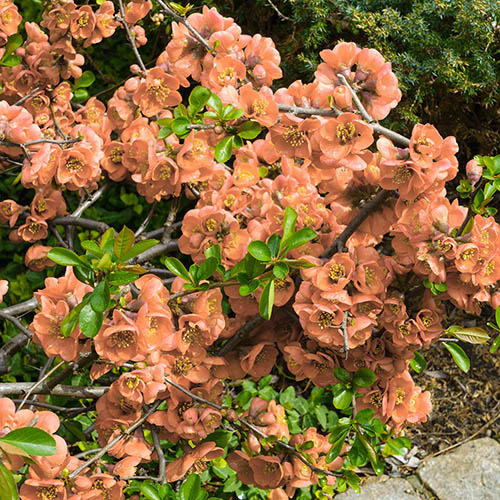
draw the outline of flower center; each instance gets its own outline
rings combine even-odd
[[[325,311],[322,311],[319,316],[318,321],[318,325],[319,325],[321,329],[327,328],[332,326],[335,318],[333,314]]]
[[[189,358],[185,356],[181,356],[176,359],[172,371],[174,375],[179,376],[185,376],[190,370],[196,366],[194,362]]]
[[[333,264],[330,268],[329,274],[329,278],[330,278],[332,282],[337,283],[339,279],[344,277],[346,276],[345,271],[345,267],[341,264]]]
[[[82,161],[76,158],[69,158],[66,162],[65,166],[72,173],[81,171],[82,170],[84,165]]]
[[[202,332],[199,326],[198,325],[194,325],[194,327],[190,322],[189,325],[184,331],[182,335],[182,340],[187,343],[199,343],[202,337]]]
[[[293,147],[295,148],[301,146],[305,141],[305,134],[297,129],[297,128],[293,126],[289,126],[283,135],[283,139]]]
[[[56,498],[57,498],[58,494],[57,487],[53,485],[51,486],[46,486],[38,487],[37,490],[36,495],[37,497],[42,499],[43,500],[52,500]]]
[[[113,334],[111,338],[111,343],[113,347],[126,348],[135,342],[135,333],[130,330],[122,330],[124,331],[119,331]]]
[[[344,145],[348,142],[352,140],[354,136],[356,130],[354,124],[351,122],[344,124],[338,124],[336,128],[336,136],[339,140],[342,145]]]

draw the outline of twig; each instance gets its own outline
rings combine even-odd
[[[239,284],[239,282],[235,280],[231,281],[210,283],[207,289],[222,288],[228,286],[234,286]],[[182,297],[190,294],[202,292],[204,290],[185,290],[174,294],[169,297],[169,300],[174,300],[180,297]]]
[[[119,5],[121,17],[117,18],[122,24],[126,32],[126,35],[128,39],[135,57],[142,71],[145,72],[146,68],[139,53],[134,40],[134,37],[130,31],[129,27],[125,20],[125,13],[123,4],[123,0],[119,0]]]
[[[129,427],[121,434],[116,437],[106,445],[97,452],[95,456],[88,460],[68,475],[68,479],[72,480],[88,467],[96,462],[109,450],[125,437],[131,434],[139,427],[153,414],[163,401],[158,399],[145,413],[133,424]]]
[[[109,387],[95,387],[64,385],[59,384],[51,388],[47,388],[46,384],[43,384],[31,393],[33,394],[50,394],[54,396],[62,396],[79,399],[90,399],[99,398],[109,390]],[[30,382],[21,382],[17,383],[4,383],[0,384],[0,396],[16,395],[23,394],[31,389],[31,387],[36,383]]]
[[[280,18],[286,21],[292,21],[293,23],[293,19],[287,16],[283,15],[280,11],[271,0],[267,0],[267,3],[273,8]]]
[[[44,375],[42,375],[40,379],[28,390],[25,396],[19,406],[17,410],[17,411],[21,410],[24,405],[34,391],[44,383],[50,376],[53,373],[66,362],[64,360],[60,362],[54,367]]]
[[[321,258],[331,258],[335,253],[343,251],[343,250],[347,241],[363,222],[370,215],[394,192],[390,190],[382,190],[377,193],[377,195],[362,207],[354,219],[350,222],[346,228],[326,250],[321,254]]]
[[[59,244],[65,248],[69,248],[69,245],[64,241],[54,225],[50,223],[49,222],[49,227],[51,231],[56,238]]]
[[[349,343],[347,329],[348,311],[345,311],[341,327],[343,335],[343,341],[344,345],[343,348],[346,360],[348,359],[349,347]]]
[[[142,263],[161,255],[178,250],[178,240],[172,240],[164,244],[160,243],[140,254],[136,257],[135,262],[138,263]]]
[[[72,214],[73,217],[80,217],[83,212],[88,208],[94,204],[105,192],[109,188],[111,184],[110,182],[107,182],[91,195],[91,197],[89,198],[76,209]]]
[[[26,400],[26,403],[30,405],[30,406],[34,406],[60,412],[68,413],[74,415],[81,413],[88,412],[89,408],[88,407],[76,408],[70,408],[58,406],[35,400]],[[24,400],[18,399],[11,399],[15,403],[20,403]]]
[[[164,231],[162,236],[161,243],[164,244],[171,240],[171,235],[173,231],[173,224],[179,208],[180,202],[180,198],[173,198],[171,205],[170,210],[164,225]]]
[[[163,227],[158,229],[142,234],[142,239],[156,238],[163,235],[164,229]],[[171,227],[173,231],[181,228],[182,226],[183,221],[179,221],[174,223]]]
[[[68,136],[64,133],[60,127],[56,117],[54,109],[52,104],[51,103],[50,108],[51,114],[54,122],[54,126],[57,134],[59,134],[65,140],[69,139],[68,138]]]
[[[287,113],[292,113],[298,115],[302,115],[311,116],[315,115],[320,116],[330,116],[335,117],[339,115],[339,111],[335,109],[331,109],[309,108],[293,106],[278,104],[279,111]],[[400,134],[385,127],[376,122],[371,122],[369,124],[375,133],[386,136],[394,142],[404,147],[408,147],[410,143],[409,139]]]
[[[166,12],[178,22],[184,25],[191,33],[197,41],[201,43],[206,50],[210,52],[213,50],[209,43],[203,38],[197,30],[193,28],[189,22],[183,17],[178,14],[165,3],[161,0],[157,0],[158,4],[162,7],[162,9]]]
[[[155,200],[152,205],[145,219],[137,230],[134,235],[136,239],[140,234],[142,234],[147,226],[151,220],[154,214],[155,209],[158,202]]]
[[[72,216],[63,216],[61,217],[57,217],[51,220],[51,223],[66,226],[79,226],[88,229],[95,230],[103,234],[110,226],[103,222],[97,221],[90,219],[81,218]]]
[[[222,356],[231,351],[254,329],[264,322],[264,319],[258,315],[255,315],[248,320],[216,353],[217,356]]]
[[[309,463],[295,448],[282,441],[278,440],[273,442],[273,445],[277,445],[281,446],[296,457],[313,471],[318,472],[337,477],[343,476],[339,474],[318,468]],[[199,402],[205,405],[210,406],[222,412],[224,412],[228,409],[224,407],[195,394],[169,379],[168,377],[164,377],[164,380],[169,384],[176,388],[194,400]],[[252,424],[243,418],[238,417],[238,421],[257,435],[263,439],[270,437]]]
[[[152,439],[153,437],[153,443],[157,454],[159,463],[158,464],[159,472],[158,479],[161,484],[166,484],[166,463],[165,456],[161,447],[161,444],[159,439],[158,434],[154,429],[151,429]]]
[[[18,106],[20,105],[33,96],[39,91],[42,90],[38,87],[34,87],[36,88],[31,91],[25,96],[21,98],[12,105],[14,106]]]
[[[77,137],[78,138],[73,138],[65,140],[60,140],[45,138],[26,142],[21,144],[8,141],[0,141],[0,145],[4,146],[13,147],[18,147],[25,148],[34,145],[46,143],[59,145],[63,145],[76,143],[81,141],[81,138]]]
[[[500,412],[499,412],[493,417],[477,431],[468,437],[464,440],[454,444],[448,447],[438,451],[423,458],[422,461],[426,460],[433,457],[440,455],[443,453],[455,448],[471,440],[480,434],[500,418]],[[494,409],[495,410],[497,409],[500,403],[497,403]]]
[[[375,120],[371,116],[367,111],[361,102],[357,94],[351,86],[343,74],[337,74],[337,76],[342,82],[349,90],[352,96],[352,99],[360,112],[364,120],[366,120],[369,124]]]
[[[30,340],[32,336],[32,332],[25,327],[18,319],[5,312],[7,310],[5,309],[0,309],[0,318],[2,318],[8,321],[9,321],[17,327],[21,332],[23,334]]]

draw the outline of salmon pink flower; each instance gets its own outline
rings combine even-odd
[[[138,328],[135,322],[125,314],[116,308],[113,312],[113,324],[104,325],[94,339],[95,348],[98,354],[103,358],[120,365],[131,360],[136,361],[142,359],[144,354],[140,349],[139,334]]]
[[[148,72],[145,80],[139,85],[133,96],[133,102],[139,106],[143,114],[148,117],[152,117],[166,108],[174,106],[180,103],[182,99],[177,90],[179,86],[179,81],[173,76],[166,73],[160,68],[154,68]]]
[[[169,482],[177,481],[189,473],[201,474],[208,466],[207,462],[224,455],[224,449],[216,446],[215,442],[208,441],[187,452],[181,457],[168,464],[166,468],[166,480]]]

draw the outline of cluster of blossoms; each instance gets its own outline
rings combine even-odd
[[[76,327],[68,337],[61,333],[61,323],[93,288],[78,281],[70,267],[62,278],[47,278],[45,288],[34,293],[40,307],[29,329],[47,355],[74,362],[82,353],[95,352],[99,359],[90,370],[94,381],[115,367],[125,370],[98,401],[96,427],[102,447],[139,419],[146,404],[163,403],[146,421],[161,439],[195,445],[166,466],[167,481],[178,481],[187,473],[204,471],[209,461],[225,453],[206,437],[222,426],[227,414],[218,409],[227,393],[222,380],[265,377],[282,358],[297,381],[307,380],[319,388],[338,383],[332,370],[340,366],[352,373],[365,366],[376,374],[376,382],[357,400],[358,409],[372,408],[376,416],[393,427],[425,421],[431,409],[430,394],[416,386],[407,370],[416,350],[436,342],[443,332],[446,300],[467,313],[479,315],[483,306],[499,306],[500,296],[495,288],[500,278],[500,227],[492,217],[475,216],[471,230],[462,235],[467,209],[447,199],[445,184],[458,174],[456,139],[442,137],[432,125],[416,125],[406,148],[401,148],[383,135],[376,139],[373,128],[357,111],[353,91],[372,118],[384,119],[402,96],[390,64],[376,51],[345,42],[323,52],[313,83],[295,82],[274,92],[270,86],[281,77],[280,55],[268,37],[243,35],[238,24],[207,7],[187,20],[214,50],[208,52],[184,24],[173,23],[172,38],[151,69],[131,68],[134,73],[106,104],[93,97],[75,112],[71,106],[72,90],[65,78],[80,76],[85,58],[74,46],[86,48],[113,34],[123,21],[133,32],[136,46],[146,43],[144,30],[135,24],[153,8],[150,1],[132,0],[126,4],[124,20],[116,20],[113,2],[105,1],[97,8],[61,0],[45,11],[40,25],[25,23],[27,39],[17,52],[23,62],[15,67],[0,67],[4,101],[0,102],[0,168],[22,159],[21,184],[35,191],[30,208],[9,199],[0,202],[0,221],[11,228],[10,240],[33,244],[26,252],[26,265],[37,272],[54,263],[46,258],[50,247],[43,245],[50,221],[67,213],[64,192],[95,192],[104,176],[115,182],[130,181],[149,203],[183,195],[197,202],[184,216],[178,250],[200,265],[208,248],[219,244],[223,266],[232,267],[246,256],[249,243],[281,232],[286,207],[298,213],[297,228],[312,228],[317,238],[289,253],[291,257],[308,260],[314,267],[300,270],[300,276],[275,279],[274,313],[270,321],[258,326],[233,350],[218,356],[217,349],[259,312],[260,290],[242,297],[236,285],[183,294],[185,281],[177,277],[168,291],[161,279],[149,273],[134,282],[135,293],[121,293],[119,306],[105,312],[103,326],[92,340]],[[125,478],[134,475],[134,468],[159,458],[140,427],[108,450],[119,462],[108,470],[85,469],[71,485],[63,480],[62,470],[73,471],[83,463],[69,454],[63,439],[57,436],[58,454],[32,464],[21,490],[22,500],[121,499]],[[183,139],[174,134],[159,140],[158,119],[173,117],[173,108],[182,102],[181,91],[196,81],[266,129],[258,139],[236,148],[231,166],[216,161],[214,147],[228,134],[211,119]],[[293,455],[277,455],[250,430],[245,451],[233,451],[226,459],[243,483],[270,490],[273,500],[293,497],[295,489],[318,483],[318,474]],[[332,472],[341,468],[348,443],[338,458],[327,464],[328,438],[313,427],[291,436],[283,406],[256,398],[242,416],[264,434],[287,440],[294,447],[311,440],[308,452],[314,467]],[[369,214],[340,252],[323,257],[365,204],[383,190],[391,191],[383,207]],[[59,426],[50,412],[15,413],[13,404],[0,400],[8,408],[0,414],[5,431],[39,416],[38,425],[53,434]],[[22,20],[12,2],[0,0],[0,49]],[[423,286],[424,280],[447,284],[447,290],[437,297]],[[171,384],[168,380],[216,406],[202,404]],[[231,311],[222,307],[226,297]],[[316,108],[329,112],[315,115]]]

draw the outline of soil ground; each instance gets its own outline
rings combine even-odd
[[[486,345],[462,344],[471,361],[471,367],[468,373],[462,372],[456,365],[448,352],[442,344],[435,344],[428,351],[422,352],[427,362],[427,367],[421,374],[413,374],[416,383],[423,389],[431,391],[433,409],[426,423],[407,428],[405,433],[421,451],[418,456],[422,457],[438,453],[469,438],[487,436],[500,440],[500,350],[495,354],[490,354]]]

